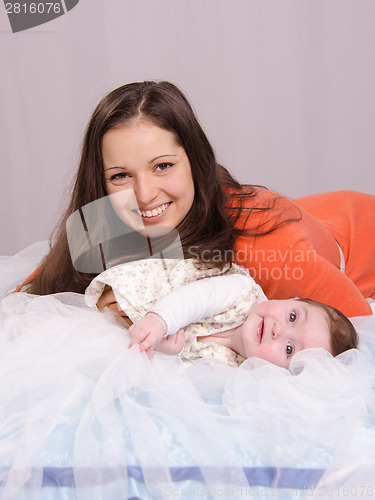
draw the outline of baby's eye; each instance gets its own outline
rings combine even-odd
[[[293,345],[289,342],[287,342],[286,347],[286,353],[287,357],[288,357],[293,354],[294,350],[294,349]]]
[[[290,323],[294,323],[296,321],[297,317],[297,313],[294,311],[292,311],[289,316],[289,319]]]
[[[156,164],[155,170],[162,171],[164,171],[168,169],[169,168],[173,167],[175,165],[172,163],[161,163],[157,165]]]

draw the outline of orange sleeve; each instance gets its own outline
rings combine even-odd
[[[339,269],[340,257],[339,250],[333,237],[321,224],[302,209],[300,213],[302,217],[300,221],[286,223],[268,235],[255,237],[241,237],[237,240],[235,250],[235,262],[248,268],[251,275],[262,288],[269,299],[284,299],[296,297],[308,298],[328,304],[340,310],[348,317],[372,314],[371,308],[354,283]],[[292,201],[282,198],[282,204],[286,207],[295,205]],[[256,216],[251,215],[249,220],[253,223]],[[274,193],[266,192],[268,197],[276,195]]]
[[[23,283],[17,286],[13,293],[15,293],[20,292],[25,285],[26,285],[36,276],[40,269],[40,267],[39,267],[33,271],[24,281]]]
[[[375,298],[375,207],[375,195],[353,191],[336,191],[332,192],[316,194],[296,200],[296,203],[321,222],[328,229],[340,246],[343,252],[345,260],[345,273],[355,284],[365,298]]]

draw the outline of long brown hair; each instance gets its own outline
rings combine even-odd
[[[51,238],[51,247],[38,272],[31,282],[30,291],[37,294],[47,294],[62,291],[70,291],[83,292],[93,276],[77,272],[72,265],[68,246],[66,230],[66,221],[71,214],[85,205],[106,195],[101,146],[103,135],[114,127],[136,118],[145,119],[164,129],[174,133],[179,144],[184,148],[190,162],[195,190],[195,197],[190,211],[177,228],[186,257],[192,256],[191,249],[194,245],[194,257],[200,256],[204,250],[206,263],[215,256],[214,266],[223,266],[229,253],[224,250],[233,249],[235,239],[243,230],[234,227],[244,209],[242,199],[256,196],[256,191],[253,186],[241,186],[227,170],[217,163],[214,152],[189,103],[184,94],[174,85],[166,81],[158,82],[148,81],[128,84],[114,90],[102,99],[96,108],[88,124],[83,142],[81,158],[70,202],[65,213]],[[240,198],[235,209],[228,210],[229,196]],[[265,234],[255,228],[252,234]],[[249,217],[252,210],[247,208]],[[223,259],[218,259],[217,255],[222,255]],[[265,211],[274,207],[265,207]]]

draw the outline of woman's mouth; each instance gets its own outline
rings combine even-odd
[[[161,215],[165,213],[165,212],[171,204],[173,202],[169,202],[164,204],[163,204],[151,209],[137,209],[137,213],[144,219],[147,219],[148,221],[153,220],[160,217]]]
[[[260,344],[262,342],[264,326],[264,320],[262,319],[257,329],[257,338]]]

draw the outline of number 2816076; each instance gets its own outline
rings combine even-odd
[[[52,13],[57,14],[61,13],[62,8],[60,3],[48,2],[43,2],[35,3],[37,2],[27,3],[20,3],[17,2],[13,3],[6,3],[5,5],[7,14],[48,14]]]

